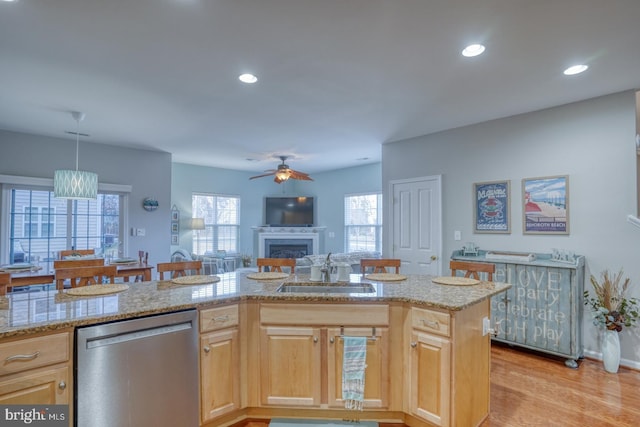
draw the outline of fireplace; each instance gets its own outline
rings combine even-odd
[[[308,229],[304,229],[304,231],[283,230],[267,228],[268,231],[258,231],[258,257],[289,258],[301,258],[307,255],[314,255],[319,253],[319,235],[317,231],[312,231]]]
[[[307,255],[313,254],[313,243],[312,239],[265,239],[265,256],[271,258],[301,258]]]

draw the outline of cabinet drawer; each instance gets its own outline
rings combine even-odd
[[[69,332],[23,339],[6,343],[0,343],[0,375],[4,375],[62,362],[65,362],[69,360],[70,339]]]
[[[238,305],[232,305],[203,310],[200,313],[200,332],[204,332],[216,330],[238,325],[239,321],[239,316]]]
[[[450,334],[450,314],[427,309],[412,308],[412,328],[448,337]]]
[[[266,303],[260,305],[260,320],[262,324],[283,325],[315,325],[338,326],[387,326],[389,322],[389,305],[379,304],[277,304]]]

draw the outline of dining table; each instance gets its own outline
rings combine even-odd
[[[55,283],[55,272],[52,262],[46,262],[39,265],[26,266],[23,268],[4,268],[0,267],[0,270],[11,273],[11,285],[7,288],[36,285],[47,285]],[[119,262],[105,263],[105,265],[117,265],[117,270],[116,277],[122,278],[124,282],[129,282],[131,277],[135,277],[135,281],[152,281],[152,271],[154,267],[145,262],[135,261],[134,262],[118,263]]]

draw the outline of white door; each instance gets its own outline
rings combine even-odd
[[[418,274],[441,275],[441,250],[442,246],[441,227],[441,176],[432,176],[390,182],[390,192],[393,196],[393,206],[391,210],[391,221],[392,227],[390,239],[392,243],[392,257],[402,259],[401,273]]]

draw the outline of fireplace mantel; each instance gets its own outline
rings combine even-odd
[[[269,240],[310,240],[312,244],[312,254],[319,254],[320,235],[327,227],[254,227],[254,229],[258,235],[258,257],[262,258],[266,256],[265,253],[266,242]]]

